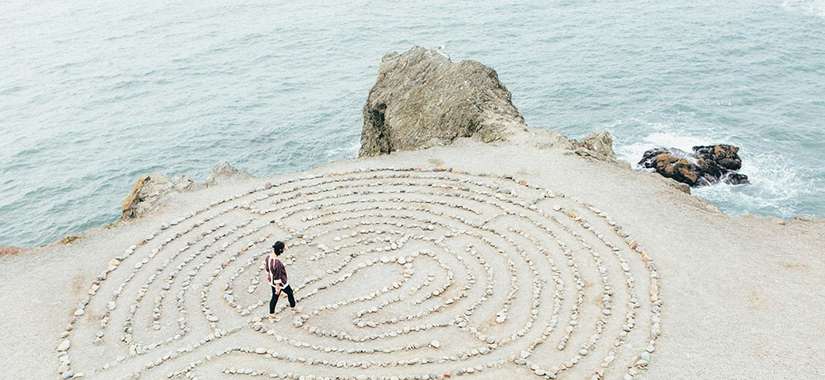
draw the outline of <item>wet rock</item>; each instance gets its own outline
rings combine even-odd
[[[508,140],[512,135],[526,132],[526,124],[521,114],[511,101],[511,94],[499,80],[494,70],[478,62],[470,60],[455,62],[439,51],[415,47],[401,54],[391,53],[384,56],[380,65],[378,78],[371,90],[363,110],[363,125],[359,157],[377,156],[399,150],[416,150],[438,145],[446,145],[461,137],[474,137],[486,142]]]
[[[723,144],[704,146],[694,146],[691,153],[674,148],[656,148],[646,151],[638,164],[641,167],[654,170],[663,176],[691,186],[701,186],[715,184],[721,182],[734,185],[745,184],[749,183],[747,176],[735,171],[741,168],[741,160],[738,154],[739,147]]]
[[[60,240],[60,244],[61,243],[65,245],[69,245],[73,243],[81,238],[80,236],[72,235],[67,235]]]
[[[738,154],[739,147],[723,144],[717,144],[719,145],[701,146],[694,146],[693,150],[697,157],[704,160],[715,163],[720,167],[730,170],[737,170],[741,169],[741,160]]]

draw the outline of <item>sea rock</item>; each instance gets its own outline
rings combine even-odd
[[[416,150],[438,145],[446,145],[461,137],[473,137],[485,142],[508,140],[511,136],[526,132],[526,124],[521,114],[511,101],[511,94],[499,80],[494,70],[478,62],[469,60],[454,62],[440,51],[415,47],[401,54],[391,53],[384,56],[380,64],[378,78],[371,90],[363,110],[363,124],[359,157],[377,156],[399,150]]]
[[[603,160],[615,160],[615,153],[613,149],[613,139],[611,134],[606,131],[592,133],[581,140],[573,140],[572,143],[574,152],[581,156],[592,157]]]
[[[691,153],[674,148],[656,148],[646,151],[638,164],[641,167],[654,170],[661,175],[692,186],[702,186],[722,182],[734,185],[749,183],[747,176],[735,171],[741,168],[741,160],[738,155],[739,147],[723,144],[704,146],[694,146]]]

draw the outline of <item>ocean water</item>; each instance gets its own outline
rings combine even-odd
[[[362,106],[375,79],[381,55],[415,46],[442,47],[454,60],[475,59],[496,69],[530,126],[552,128],[574,137],[605,128],[615,136],[619,156],[634,163],[645,149],[657,145],[682,147],[721,142],[739,145],[752,186],[715,186],[695,191],[731,214],[753,213],[786,217],[801,214],[825,217],[825,0],[801,1],[763,0],[741,1],[522,1],[518,2],[432,1],[402,2],[154,1],[42,1],[4,0],[0,6],[0,245],[37,246],[117,219],[119,203],[139,175],[154,171],[202,178],[218,161],[226,160],[259,176],[298,170],[355,155],[359,142]]]

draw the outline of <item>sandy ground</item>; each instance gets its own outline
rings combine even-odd
[[[345,376],[387,377],[458,375],[496,379],[506,375],[541,378],[752,379],[825,379],[825,222],[726,216],[699,199],[680,192],[655,175],[525,144],[495,146],[463,141],[453,146],[329,164],[304,173],[231,183],[171,198],[161,212],[113,229],[93,230],[76,243],[0,258],[0,302],[3,306],[0,352],[6,378],[60,378],[64,372],[89,378],[166,377],[222,378],[278,375],[294,378]],[[276,238],[290,239],[285,259],[301,311],[283,309],[287,299],[281,299],[276,320],[263,319],[270,291],[261,281],[260,258]],[[370,168],[393,168],[366,173],[356,171]]]

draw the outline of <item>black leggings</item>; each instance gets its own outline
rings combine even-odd
[[[270,314],[274,313],[277,303],[279,295],[276,291],[275,287],[271,286],[272,292],[272,296],[269,305],[269,310]],[[287,294],[290,307],[295,307],[296,303],[293,292],[290,285],[285,286],[287,287],[282,288],[282,292],[284,292]]]

